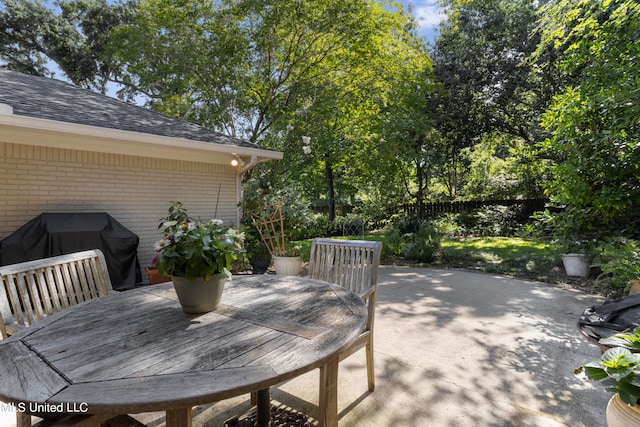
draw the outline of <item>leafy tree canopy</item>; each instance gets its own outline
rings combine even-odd
[[[640,5],[634,0],[614,0],[598,2],[561,0],[547,5],[543,14],[543,43],[550,44],[561,52],[561,66],[571,83],[554,98],[554,102],[544,115],[542,123],[553,135],[540,144],[541,152],[554,161],[554,179],[547,184],[547,192],[555,203],[566,208],[558,226],[570,224],[573,232],[592,235],[607,234],[611,229],[638,236],[640,196],[640,106],[636,101],[640,93]]]
[[[84,0],[56,1],[51,8],[36,0],[3,0],[3,7],[0,11],[0,62],[4,62],[10,69],[36,75],[53,77],[52,63],[56,65],[73,84],[105,93],[107,83],[117,71],[106,51],[112,29],[129,20],[136,3],[109,2],[105,0]]]

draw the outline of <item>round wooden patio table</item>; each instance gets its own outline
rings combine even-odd
[[[320,414],[321,425],[337,426],[337,377],[338,353],[353,343],[365,325],[366,307],[358,296],[335,285],[300,277],[265,275],[252,276],[235,276],[225,287],[221,305],[209,314],[191,315],[183,312],[171,284],[143,287],[88,301],[55,314],[0,343],[0,401],[17,403],[42,403],[71,412],[78,410],[93,414],[128,414],[164,410],[167,414],[167,426],[191,426],[191,407],[257,391],[263,408],[269,387],[319,367],[325,366],[328,404]]]

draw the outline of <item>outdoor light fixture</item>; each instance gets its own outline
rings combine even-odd
[[[231,166],[234,167],[240,167],[244,163],[237,154],[233,154],[233,156],[230,162]]]

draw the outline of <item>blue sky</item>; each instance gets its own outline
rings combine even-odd
[[[438,5],[436,0],[396,0],[400,3],[405,5],[406,9],[411,3],[413,7],[413,13],[420,27],[419,34],[424,37],[428,41],[433,41],[435,36],[435,28],[438,24],[445,16],[442,12],[442,8]]]

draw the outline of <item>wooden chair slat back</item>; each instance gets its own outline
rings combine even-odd
[[[343,240],[319,238],[313,240],[311,250],[309,264],[309,277],[333,283],[357,293],[364,299],[368,307],[368,317],[366,330],[371,331],[373,327],[379,266],[381,253],[382,243],[378,242],[354,240]]]
[[[326,239],[314,239],[312,245],[309,266],[309,277],[337,284],[362,296],[366,294],[377,285],[377,277],[382,243],[365,241]]]
[[[26,327],[56,312],[85,301],[106,295],[113,290],[103,253],[96,249],[0,267],[0,320],[2,324],[0,331],[4,339],[8,334],[7,324]]]

